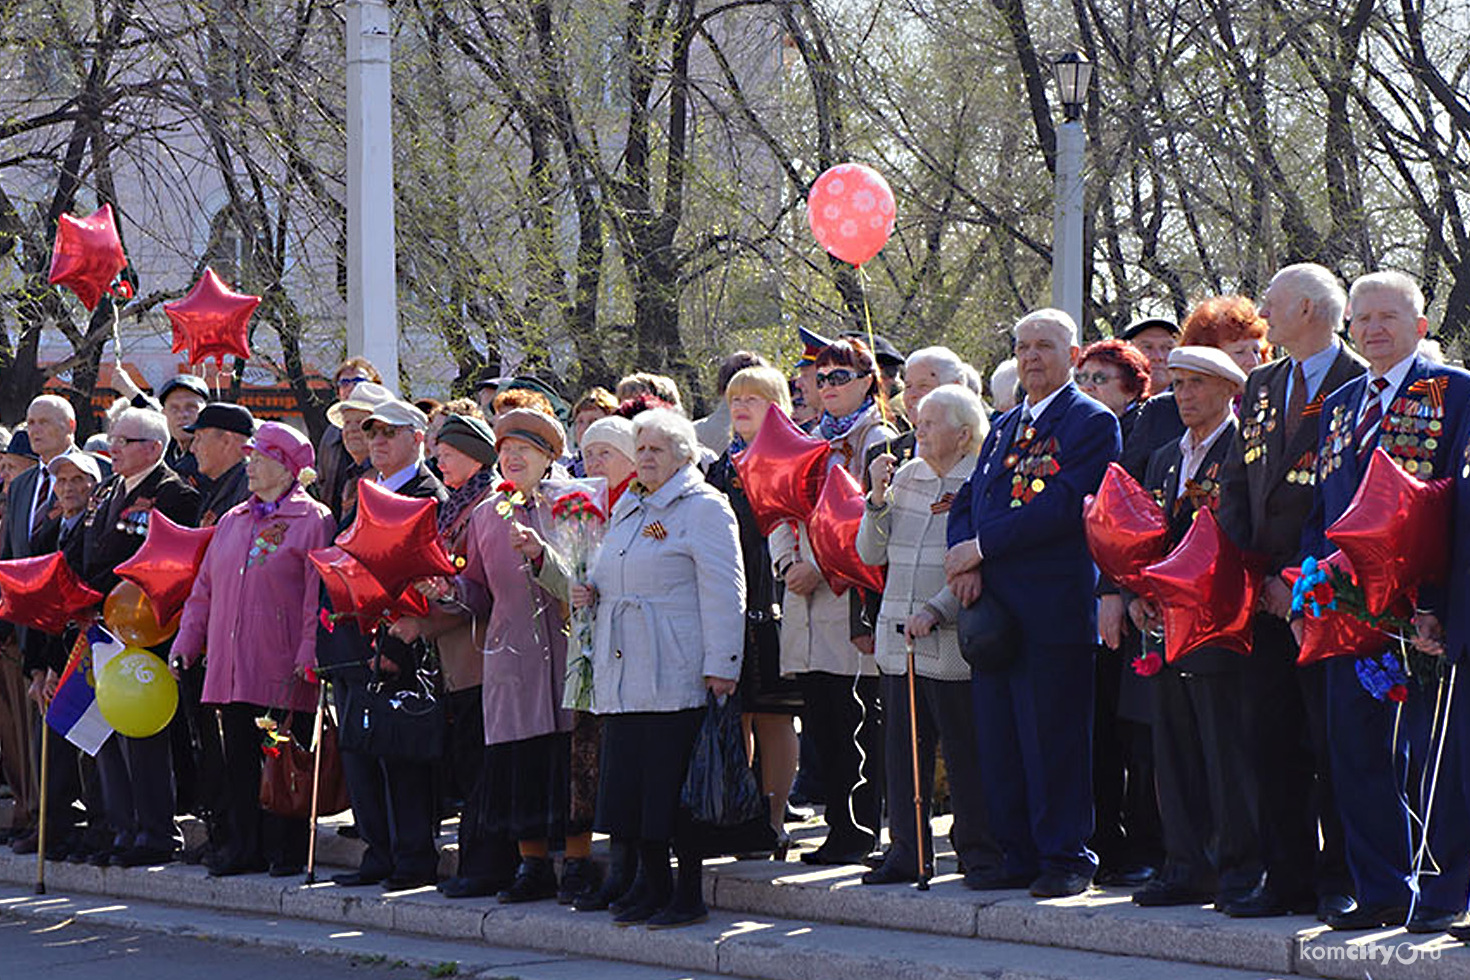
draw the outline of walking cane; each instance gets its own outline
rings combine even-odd
[[[318,683],[318,703],[315,715],[312,744],[313,748],[313,774],[312,781],[306,883],[315,884],[315,861],[322,752],[322,743],[325,701],[325,681]]]
[[[922,795],[918,747],[918,726],[916,710],[916,699],[915,658],[913,640],[906,634],[908,704],[910,723],[910,741],[914,794],[914,805],[917,863],[917,888],[921,891],[929,890],[929,877],[926,871],[924,840],[925,828],[923,818]]]
[[[38,812],[37,845],[37,861],[35,895],[46,895],[45,876],[45,859],[47,843],[47,816],[50,727],[45,718],[45,703],[44,696],[42,700],[40,772],[40,795]]]

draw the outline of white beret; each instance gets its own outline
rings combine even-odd
[[[1243,388],[1247,379],[1246,375],[1230,356],[1224,351],[1218,348],[1209,346],[1182,346],[1171,349],[1168,360],[1168,366],[1172,369],[1179,369],[1224,378]]]

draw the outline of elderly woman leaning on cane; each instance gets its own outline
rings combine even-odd
[[[676,829],[676,812],[708,691],[720,697],[733,694],[740,673],[744,632],[744,575],[735,516],[722,494],[705,483],[697,465],[701,453],[692,422],[672,410],[654,409],[635,418],[637,479],[613,508],[606,537],[588,583],[569,586],[573,605],[596,607],[593,659],[594,709],[605,718],[597,824],[613,838],[613,867],[601,895],[620,926],[646,922],[649,928],[672,928],[707,919],[701,891],[701,855],[694,839]],[[675,889],[668,859],[671,840],[680,862]]]
[[[881,675],[891,846],[882,865],[862,876],[865,884],[883,884],[916,880],[921,852],[927,874],[932,872],[933,845],[928,823],[936,744],[942,743],[953,804],[952,844],[966,871],[982,871],[998,866],[1001,854],[990,833],[979,781],[979,760],[970,687],[970,668],[960,656],[956,620],[960,605],[947,586],[943,567],[949,504],[976,466],[976,454],[989,429],[983,405],[975,394],[959,384],[938,386],[923,397],[916,418],[916,457],[894,471],[894,456],[878,456],[869,467],[872,486],[856,541],[858,555],[869,564],[889,564],[878,621],[876,656]],[[916,833],[912,766],[905,763],[912,751],[910,739],[917,739],[924,826]],[[915,719],[909,716],[906,645],[913,646]]]
[[[274,877],[299,873],[307,856],[307,820],[265,813],[259,805],[263,734],[256,720],[268,714],[279,724],[287,724],[301,744],[310,743],[316,684],[306,679],[315,661],[318,579],[307,553],[329,545],[336,525],[326,507],[309,496],[304,487],[314,455],[310,442],[289,426],[267,421],[247,444],[246,470],[251,497],[221,517],[186,604],[171,654],[176,668],[193,664],[208,649],[202,703],[215,706],[223,736],[226,839],[208,871],[214,877],[268,870]]]

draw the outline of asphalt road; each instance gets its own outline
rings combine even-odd
[[[403,965],[375,957],[332,957],[316,954],[300,954],[271,949],[93,925],[75,919],[60,924],[0,918],[0,973],[9,980],[214,980],[376,980],[419,980],[434,975],[427,969]]]

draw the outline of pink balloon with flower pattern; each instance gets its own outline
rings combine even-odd
[[[874,257],[886,244],[894,229],[896,206],[892,191],[882,174],[862,164],[847,163],[835,166],[823,173],[813,184],[808,197],[809,224],[816,239],[832,256],[858,267]]]

